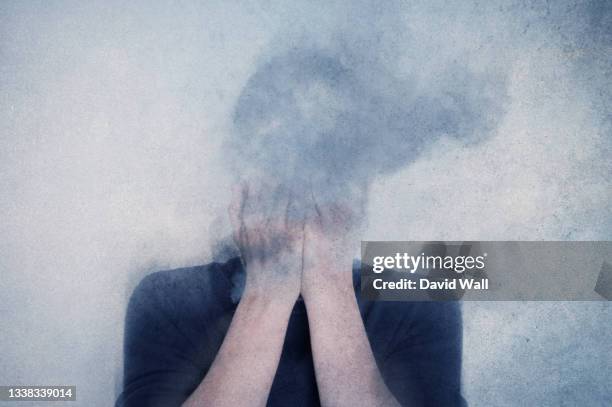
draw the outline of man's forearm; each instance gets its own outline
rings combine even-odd
[[[240,406],[265,406],[281,354],[289,319],[294,302],[271,296],[253,296],[245,294],[237,308],[223,343],[210,369],[203,380],[194,392],[183,405],[184,407],[207,406],[233,407]]]
[[[313,356],[318,387],[322,405],[328,406],[400,406],[385,384],[373,355],[358,308],[352,285],[331,286],[320,287],[305,298],[308,315]]]

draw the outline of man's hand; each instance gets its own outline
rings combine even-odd
[[[300,291],[303,242],[303,225],[292,212],[292,196],[281,188],[264,185],[256,187],[245,185],[236,190],[235,199],[229,210],[234,229],[234,238],[240,250],[247,276],[245,290],[233,316],[227,333],[211,367],[200,384],[185,402],[183,407],[215,406],[233,407],[262,406],[266,404],[280,358],[291,312]]]
[[[322,405],[339,406],[369,405],[398,407],[399,404],[387,387],[378,368],[364,328],[352,282],[352,260],[355,247],[356,230],[360,223],[357,213],[348,206],[337,203],[319,205],[313,195],[313,215],[308,218],[304,227],[304,262],[301,291],[307,310],[317,385]]]
[[[302,282],[301,293],[305,300],[327,293],[332,293],[338,290],[348,290],[353,291],[352,278],[352,261],[355,250],[354,231],[360,222],[355,213],[349,206],[335,203],[320,205],[313,195],[312,200],[313,209],[311,215],[304,223],[304,244]]]
[[[293,199],[291,193],[281,187],[277,187],[266,184],[255,187],[244,184],[235,193],[235,197],[230,209],[230,216],[234,231],[234,239],[240,251],[247,276],[244,296],[272,297],[276,300],[284,299],[295,302],[300,292],[302,263],[303,239],[303,222],[292,216]]]

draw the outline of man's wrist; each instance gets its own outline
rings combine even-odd
[[[257,290],[251,289],[247,286],[241,298],[240,303],[245,307],[262,310],[268,310],[272,309],[282,311],[291,311],[297,299],[297,294],[267,290]]]
[[[326,274],[322,273],[317,276],[317,280],[308,282],[307,284],[303,284],[301,293],[305,303],[313,302],[320,303],[327,303],[331,301],[351,300],[355,300],[355,293],[352,278],[352,273],[349,275],[327,274],[329,277],[324,277]]]

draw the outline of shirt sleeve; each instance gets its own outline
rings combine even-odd
[[[163,274],[156,273],[144,278],[134,291],[130,299],[126,317],[124,351],[124,382],[123,391],[115,405],[123,407],[180,406],[200,382],[203,372],[193,362],[194,346],[189,339],[179,328],[168,305],[164,300],[168,285],[163,279]]]
[[[455,302],[376,302],[369,318],[378,322],[372,328],[384,333],[373,345],[382,349],[377,356],[381,372],[388,387],[403,406],[434,406],[438,407],[455,406],[466,406],[465,400],[461,396],[460,378],[461,374],[462,325],[459,304]]]

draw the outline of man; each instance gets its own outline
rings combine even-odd
[[[344,71],[333,59],[312,55],[284,60],[281,69],[273,68],[274,79],[281,73],[301,80],[293,87],[284,82],[283,90],[294,89],[282,111],[299,129],[291,132],[294,142],[282,155],[272,150],[277,140],[283,140],[283,120],[271,120],[258,108],[255,115],[250,108],[234,118],[244,128],[258,128],[257,137],[266,137],[263,142],[253,141],[263,151],[245,161],[262,164],[254,167],[264,181],[243,182],[237,190],[229,212],[240,256],[226,262],[155,273],[145,278],[133,293],[126,316],[124,389],[117,403],[121,406],[317,406],[455,406],[464,404],[460,394],[461,348],[461,318],[457,303],[371,302],[360,300],[360,280],[355,268],[351,269],[352,256],[359,241],[357,230],[363,221],[365,190],[349,176],[350,169],[329,167],[328,161],[341,162],[338,155],[349,147],[326,141],[325,136],[337,136],[347,116],[342,110],[342,92],[333,86],[347,87]],[[278,101],[282,94],[270,95],[268,79],[259,79],[243,99],[262,98]],[[336,118],[330,121],[311,112],[333,99]],[[303,163],[299,158],[319,159],[317,168]],[[304,101],[303,92],[315,98],[316,103]],[[310,123],[324,122],[325,133]],[[352,81],[348,87],[354,99],[355,86]],[[315,136],[296,136],[301,131]],[[245,111],[243,100],[237,111]],[[281,161],[282,167],[269,167]],[[276,158],[270,161],[266,151]]]

